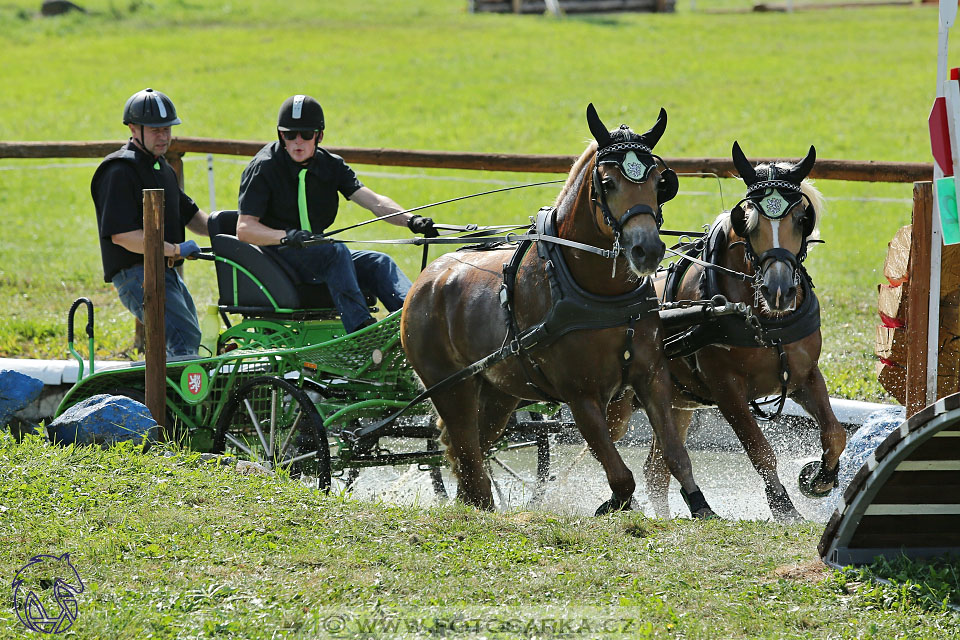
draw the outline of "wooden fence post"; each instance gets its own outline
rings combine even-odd
[[[182,191],[184,187],[183,157],[186,152],[180,151],[168,151],[164,157],[174,170],[177,176],[179,185]],[[143,324],[137,319],[135,319],[135,332],[133,344],[133,350],[141,353],[145,351],[145,333]],[[177,269],[181,276],[183,275],[183,269],[181,264]]]
[[[910,290],[907,323],[907,386],[906,393],[907,417],[915,414],[927,405],[927,378],[928,310],[930,291],[930,256],[932,225],[933,193],[931,182],[915,182],[914,186],[913,205],[912,239],[910,255]],[[940,296],[938,290],[935,295]]]
[[[165,307],[165,280],[163,246],[164,189],[143,189],[144,266],[144,318],[146,351],[145,356],[145,399],[147,407],[160,427],[158,440],[166,441],[169,435],[164,424],[165,416],[166,356],[164,311]]]

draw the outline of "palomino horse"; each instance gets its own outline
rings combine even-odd
[[[674,395],[674,417],[684,441],[693,407],[715,404],[734,430],[763,481],[770,509],[777,520],[795,521],[802,519],[778,477],[775,455],[749,407],[758,398],[775,394],[792,397],[819,423],[823,453],[819,468],[800,476],[803,493],[814,496],[826,495],[836,484],[838,460],[846,444],[846,435],[833,412],[818,361],[821,350],[819,305],[803,263],[809,242],[819,241],[818,226],[823,207],[822,195],[805,179],[815,163],[815,148],[798,164],[781,163],[752,167],[735,141],[732,159],[747,188],[746,197],[729,213],[721,214],[712,226],[698,258],[723,269],[715,269],[681,259],[660,289],[665,301],[708,300],[719,294],[731,301],[751,305],[757,322],[749,323],[740,318],[728,318],[669,337],[666,343],[676,387]],[[658,516],[668,515],[667,490],[670,479],[656,437],[644,467],[649,495]]]
[[[657,432],[668,467],[678,479],[695,518],[714,515],[694,480],[690,461],[670,415],[671,380],[661,345],[664,333],[649,275],[655,271],[666,250],[659,236],[662,203],[676,195],[676,174],[651,152],[666,128],[666,113],[662,108],[655,126],[640,136],[625,125],[609,133],[590,104],[586,116],[594,139],[573,166],[554,207],[541,210],[537,223],[538,242],[485,250],[463,250],[442,256],[425,269],[405,299],[400,332],[407,358],[427,387],[469,369],[472,374],[432,393],[446,450],[459,483],[458,499],[481,508],[493,508],[490,479],[484,467],[485,456],[522,400],[553,400],[567,403],[582,435],[605,471],[613,496],[598,509],[598,514],[629,507],[636,483],[613,443],[625,431],[636,392]],[[492,367],[472,366],[496,353],[503,354]]]

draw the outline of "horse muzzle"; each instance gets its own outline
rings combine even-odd
[[[624,234],[625,245],[624,252],[633,271],[637,273],[641,278],[652,274],[656,271],[665,254],[665,246],[658,233],[636,229]]]
[[[796,270],[786,262],[776,261],[769,264],[764,271],[760,291],[770,311],[777,313],[792,311],[796,303],[797,295]]]

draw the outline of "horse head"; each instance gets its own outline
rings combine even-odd
[[[812,169],[816,158],[815,148],[811,146],[805,158],[797,164],[783,163],[761,164],[755,167],[747,160],[738,143],[734,142],[732,152],[734,165],[747,187],[746,196],[730,211],[730,222],[734,233],[743,239],[748,257],[756,273],[755,286],[761,295],[766,310],[776,315],[791,312],[797,301],[801,264],[806,256],[808,241],[816,239],[819,210],[822,204],[821,196],[805,179]]]
[[[637,134],[625,124],[610,132],[603,124],[592,103],[587,108],[587,122],[597,144],[595,155],[589,169],[592,173],[591,198],[594,205],[594,217],[601,234],[623,250],[633,271],[641,277],[653,274],[664,256],[665,244],[660,240],[659,229],[663,222],[661,206],[677,194],[677,176],[653,150],[665,131],[667,120],[667,113],[662,107],[657,121],[647,133]]]

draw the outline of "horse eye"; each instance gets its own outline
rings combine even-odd
[[[604,178],[601,182],[601,186],[603,187],[604,191],[608,191],[612,189],[616,186],[616,181],[611,178]]]

